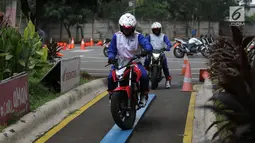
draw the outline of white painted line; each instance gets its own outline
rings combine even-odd
[[[80,62],[84,63],[88,63],[92,62],[97,63],[103,62],[107,62],[107,59],[101,58],[93,58],[98,60],[88,60],[90,61],[86,60],[83,60]],[[192,64],[205,64],[205,62],[189,62]],[[182,64],[181,63],[183,62],[173,61],[168,61],[168,63],[180,63],[181,66]],[[85,59],[87,57],[83,55],[79,57],[83,58],[81,59]]]
[[[199,78],[192,78],[192,80],[199,80]]]
[[[192,75],[199,75],[199,73],[192,73]]]
[[[201,64],[205,64],[206,62],[192,61],[189,62],[192,64],[198,64],[196,63]],[[172,61],[168,60],[168,63],[183,63],[183,61]]]
[[[97,73],[91,72],[93,73],[87,72],[91,75],[109,75],[109,72],[101,73]]]
[[[94,51],[94,49],[89,49],[87,50],[74,50],[69,52],[87,52]]]
[[[107,57],[103,57],[99,55],[93,56],[92,57],[90,53],[90,56],[85,56],[82,58],[86,59],[84,58],[93,59],[109,59]],[[201,59],[202,60],[196,59],[190,59],[188,60],[192,63],[206,63],[206,61],[204,61]],[[169,61],[178,62],[183,62],[183,60],[181,59],[179,60],[175,58],[168,58],[168,63]],[[143,61],[144,59],[145,58],[140,59]]]
[[[97,73],[93,72],[89,74],[99,75],[103,75],[107,74],[108,76],[109,72],[108,71],[106,72],[95,72]],[[192,73],[192,75],[199,75],[199,73]],[[195,79],[200,79],[198,78],[194,78]],[[192,78],[192,79],[193,79],[193,78]]]
[[[183,69],[168,69],[171,71],[171,70],[174,71],[178,71]],[[202,68],[191,68],[191,70],[200,70]]]
[[[107,57],[93,57],[85,56],[81,58],[85,59],[87,58],[90,59],[106,59],[107,61]]]
[[[92,70],[97,71],[95,70],[102,71],[109,71],[110,69],[111,68],[107,69],[103,69],[91,68],[81,68],[81,70]],[[171,71],[180,71],[183,69],[168,69]],[[191,70],[199,70],[202,68],[191,68]]]
[[[91,70],[98,71],[96,70],[101,71],[109,71],[111,69],[102,69],[90,68],[81,68],[81,70]]]
[[[104,60],[100,61],[81,61],[81,63],[106,63],[107,65],[107,60]]]

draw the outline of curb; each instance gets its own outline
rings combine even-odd
[[[3,130],[0,134],[0,143],[16,143],[14,142],[23,143],[27,143],[32,142],[42,135],[51,128],[56,125],[67,116],[72,112],[78,109],[101,93],[107,90],[107,82],[106,78],[101,78],[79,86],[76,88],[68,92],[53,100],[48,102],[35,110],[27,114],[14,124],[10,126]]]
[[[195,108],[195,112],[193,124],[193,132],[192,143],[202,143],[207,142],[210,140],[217,129],[217,127],[212,127],[205,135],[205,133],[207,129],[211,124],[212,122],[216,120],[216,118],[213,112],[209,110]],[[203,85],[201,85],[199,89],[196,93],[196,100],[195,107],[201,106],[204,105],[209,105],[213,103],[206,102],[210,99],[209,98],[213,96],[213,86],[210,80],[208,79],[206,79]]]

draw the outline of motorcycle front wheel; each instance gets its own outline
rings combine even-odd
[[[154,66],[154,67],[151,68],[151,74],[150,72],[151,76],[151,89],[156,89],[158,86],[158,75],[157,77],[158,73],[158,68]]]
[[[106,57],[108,57],[108,48],[106,47],[104,47],[103,52]]]
[[[183,58],[185,54],[186,53],[182,52],[179,48],[174,48],[174,51],[173,52],[175,57],[178,58]]]
[[[127,92],[115,92],[112,94],[111,103],[111,113],[113,118],[115,122],[118,126],[119,127],[123,130],[125,130],[132,129],[136,118],[136,105],[134,100],[131,100],[131,108],[128,113],[129,113],[129,116],[126,116],[127,109],[127,105],[128,97],[126,93]]]
[[[247,57],[249,62],[251,66],[252,67],[253,67],[255,58],[255,50],[253,49],[247,53]]]
[[[201,49],[201,54],[206,58],[208,58],[210,54],[210,53],[209,49],[205,48],[202,50]]]

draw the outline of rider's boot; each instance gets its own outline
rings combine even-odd
[[[165,86],[168,90],[171,86],[171,81],[172,77],[171,76],[169,76],[167,77],[166,78]]]
[[[148,99],[148,93],[144,94],[145,93],[141,93],[140,96],[139,106],[141,107],[145,107],[147,103]]]

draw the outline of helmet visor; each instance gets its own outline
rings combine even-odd
[[[122,27],[122,31],[124,35],[128,36],[132,35],[133,31],[133,27]]]
[[[152,31],[154,34],[159,34],[160,32],[160,28],[153,28]]]

